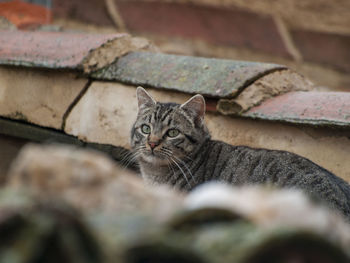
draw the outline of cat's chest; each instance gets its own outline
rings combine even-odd
[[[169,175],[169,171],[168,167],[159,166],[155,165],[151,165],[147,163],[140,163],[140,169],[141,175],[146,184],[151,185],[158,185],[166,183],[166,178],[167,180]]]

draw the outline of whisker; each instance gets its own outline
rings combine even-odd
[[[173,169],[171,161],[170,162],[169,158],[167,158],[168,164],[170,165],[168,165],[172,171],[174,178],[175,176],[175,170]]]
[[[176,161],[177,160],[175,160],[170,157],[170,161],[171,159],[174,163],[180,170],[184,176],[185,179],[189,186],[192,188],[192,186],[189,181],[185,173],[180,166]]]
[[[124,168],[125,169],[133,162],[134,162],[144,150],[146,148],[145,146],[141,146],[135,149],[131,152],[130,152],[122,159],[121,164]]]
[[[127,152],[123,154],[121,161],[122,162],[126,160],[124,159],[126,159],[132,155],[135,151],[137,151],[140,147],[137,148],[130,151],[127,151]]]
[[[136,148],[135,148],[130,151],[129,151],[126,153],[124,155],[122,160],[124,160],[126,158],[130,157],[130,155],[134,154],[136,152],[145,148],[147,147],[144,146],[140,146]]]
[[[135,153],[134,153],[130,159],[123,165],[124,170],[125,169],[138,158],[141,153],[139,152]]]
[[[164,147],[161,149],[167,152],[172,155],[173,155],[173,152],[169,149],[165,147]],[[191,161],[193,161],[193,159],[186,155],[184,155],[185,158]]]
[[[197,183],[196,179],[195,178],[191,172],[191,171],[184,161],[183,161],[174,155],[173,155],[171,150],[168,149],[163,147],[162,150],[169,155],[170,158],[173,158],[179,162],[186,168],[194,182]],[[189,156],[188,158],[190,159]]]
[[[133,152],[129,152],[125,154],[120,161],[121,165],[125,165],[123,164],[128,161],[131,156],[134,156],[132,155],[136,153]]]
[[[197,182],[195,178],[191,172],[191,171],[184,161],[183,161],[177,157],[175,156],[171,156],[174,158],[182,164],[187,170],[191,176],[191,177],[194,181],[196,184]]]

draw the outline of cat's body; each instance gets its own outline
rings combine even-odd
[[[234,146],[218,141],[211,140],[210,135],[204,123],[204,98],[198,94],[184,104],[164,103],[155,102],[145,90],[138,88],[139,114],[131,133],[131,143],[139,162],[142,175],[146,182],[153,184],[167,184],[179,189],[188,191],[205,182],[212,181],[223,181],[235,185],[270,184],[278,187],[302,189],[308,194],[325,201],[329,206],[341,211],[350,221],[350,186],[343,180],[337,177],[330,172],[307,159],[289,152],[263,149],[256,149],[244,146]]]

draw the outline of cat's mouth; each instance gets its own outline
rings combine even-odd
[[[141,154],[141,158],[142,160],[150,163],[154,163],[159,165],[162,164],[166,164],[168,161],[168,157],[167,159],[166,155],[165,155],[158,151],[150,150]]]

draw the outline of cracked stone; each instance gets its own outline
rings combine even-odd
[[[87,83],[87,79],[77,78],[75,74],[49,71],[44,71],[20,68],[14,68],[0,67],[0,116],[6,117],[12,119],[21,120],[43,126],[57,129],[61,128],[64,114],[70,105]]]

